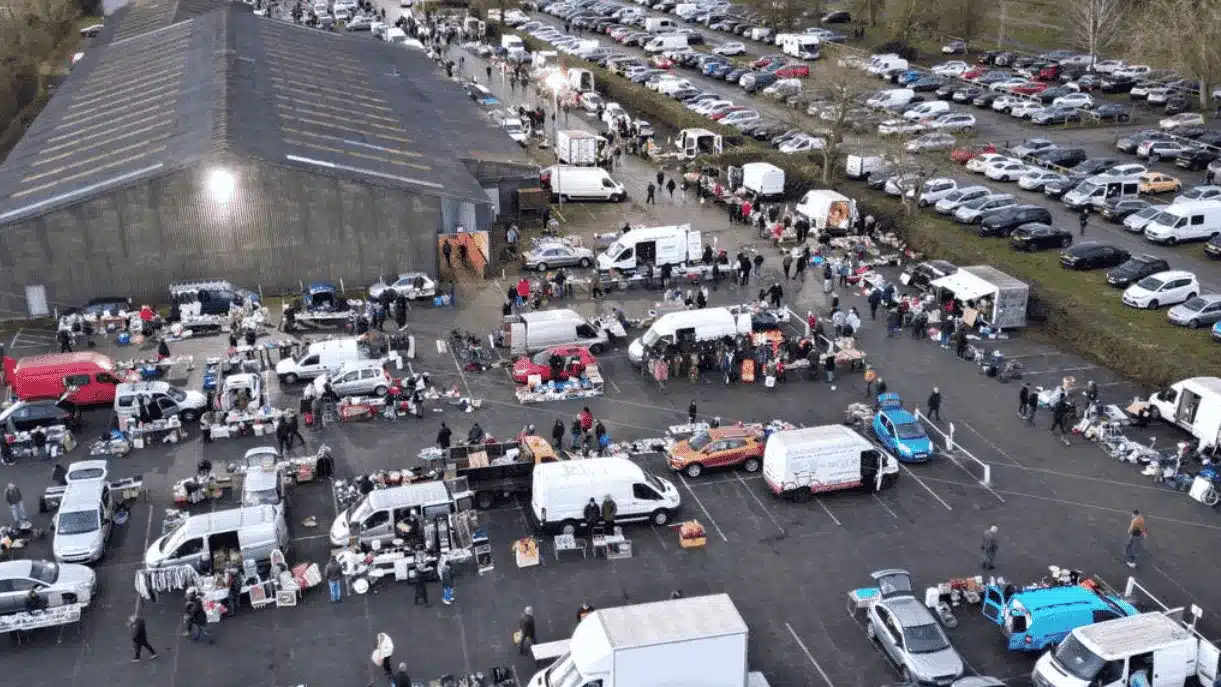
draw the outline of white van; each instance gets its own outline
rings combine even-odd
[[[1181,241],[1206,240],[1221,233],[1221,200],[1198,200],[1171,204],[1145,225],[1144,236],[1152,242],[1172,245]]]
[[[708,308],[701,310],[695,310],[667,313],[658,318],[641,337],[632,341],[628,348],[628,358],[635,364],[642,364],[646,349],[653,349],[659,345],[711,341],[722,338],[749,334],[752,328],[750,313],[735,314],[727,308]]]
[[[622,184],[614,180],[606,170],[600,167],[580,167],[560,165],[554,165],[543,171],[548,176],[550,189],[553,196],[562,202],[574,200],[602,200],[614,202],[623,202],[627,196],[625,188]]]
[[[338,515],[329,532],[330,543],[334,546],[346,546],[354,539],[363,544],[370,544],[374,541],[389,542],[397,536],[396,527],[398,523],[407,521],[412,513],[423,522],[439,516],[446,516],[455,511],[455,500],[443,481],[430,481],[372,491],[359,501]]]
[[[406,44],[408,40],[408,36],[403,29],[396,27],[391,27],[387,29],[384,40],[387,42],[394,44]]]
[[[886,54],[873,56],[866,71],[872,75],[881,76],[893,70],[900,69],[909,69],[908,61],[894,54]]]
[[[519,49],[524,49],[524,42],[520,37],[514,34],[501,34],[500,47],[506,50]]]
[[[197,421],[206,409],[207,398],[203,393],[193,389],[183,390],[163,381],[123,383],[116,386],[113,408],[117,416],[124,417],[138,417],[140,409],[141,401],[150,408],[155,407],[159,409],[161,417],[166,418],[177,415],[183,422],[191,423]]]
[[[1067,207],[1074,209],[1079,209],[1088,205],[1096,209],[1101,209],[1106,201],[1117,198],[1135,197],[1139,196],[1139,176],[1123,176],[1099,175],[1085,180],[1079,185],[1065,194],[1062,200]]]
[[[672,32],[678,29],[679,25],[675,20],[665,17],[650,17],[646,19],[643,27],[646,32],[655,34],[660,33]]]
[[[768,437],[763,460],[763,476],[769,488],[774,494],[802,502],[819,493],[854,488],[863,488],[869,491],[879,491],[892,485],[898,476],[899,468],[896,459],[878,448],[852,429],[843,425],[827,425],[773,433]]]
[[[854,200],[833,190],[818,189],[808,191],[795,206],[795,211],[810,222],[811,228],[834,235],[846,235],[854,224],[858,215],[857,207]]]
[[[1194,377],[1177,382],[1149,397],[1148,402],[1151,416],[1177,426],[1191,433],[1200,443],[1201,447],[1216,446],[1221,439],[1221,377]]]
[[[54,537],[52,547],[54,559],[59,563],[89,564],[99,560],[104,556],[106,544],[113,526],[114,508],[110,486],[107,481],[108,469],[106,460],[76,462],[70,465],[68,471],[69,479],[60,502],[59,509],[53,518]],[[73,474],[86,476],[72,478]]]
[[[768,199],[779,197],[784,194],[785,176],[784,170],[767,162],[752,162],[742,165],[742,186],[752,197]]]
[[[294,384],[303,379],[311,379],[332,370],[336,370],[346,362],[360,360],[361,354],[359,340],[349,337],[311,343],[295,358],[280,360],[276,366],[276,374],[280,381],[287,384]]]
[[[657,36],[648,41],[644,46],[645,53],[656,53],[674,50],[681,50],[689,47],[689,43],[688,36],[684,34],[667,34]]]
[[[939,100],[918,103],[903,112],[903,117],[908,120],[917,121],[934,117],[951,111],[949,103]]]
[[[781,42],[783,54],[803,60],[817,60],[820,56],[820,41],[817,36],[806,34],[795,34],[785,36]]]
[[[583,510],[592,497],[600,506],[608,495],[617,505],[616,521],[648,521],[658,526],[665,526],[681,505],[681,497],[672,483],[649,473],[627,458],[609,457],[535,464],[531,494],[531,514],[544,531],[557,530],[570,533],[585,525]]]
[[[272,552],[276,550],[287,552],[290,542],[287,523],[281,514],[272,505],[231,509],[190,516],[171,532],[155,540],[145,553],[145,565],[148,569],[188,565],[200,571],[211,569],[214,554],[226,550],[240,561],[251,560],[258,562],[269,560]]]
[[[557,346],[572,345],[586,346],[596,355],[604,350],[609,340],[607,332],[572,310],[547,310],[506,317],[504,325],[505,343],[514,355],[524,355],[541,351]]]
[[[703,246],[700,231],[692,228],[689,224],[685,225],[637,228],[622,234],[602,253],[597,256],[597,267],[599,271],[617,270],[630,272],[649,264],[659,267],[666,265],[677,265],[698,260],[702,256]]]
[[[879,92],[867,100],[866,105],[873,108],[880,109],[888,109],[903,108],[910,104],[916,95],[914,90],[903,88],[898,89],[888,89]]]

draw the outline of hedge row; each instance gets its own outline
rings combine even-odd
[[[1181,329],[1168,324],[1164,311],[1137,311],[1122,305],[1119,291],[1107,286],[1101,274],[1082,274],[1061,269],[1056,251],[1031,254],[1012,252],[1005,241],[981,238],[951,222],[930,214],[907,215],[898,200],[874,195],[863,204],[874,216],[889,218],[913,249],[959,264],[989,264],[1032,286],[1032,317],[1043,333],[1058,344],[1152,388],[1189,376],[1215,374],[1218,349],[1204,332]],[[722,126],[686,109],[682,104],[585,61],[561,56],[561,64],[592,70],[598,92],[655,122],[676,128],[706,128],[722,134],[727,145],[723,154],[701,160],[701,164],[736,165],[754,161],[767,161],[785,170],[787,187],[794,196],[807,189],[822,187],[821,167],[814,155],[785,155],[726,126]],[[847,182],[837,178],[831,186],[849,196],[859,196],[859,188],[846,188]],[[532,51],[550,48],[529,36],[522,37]]]

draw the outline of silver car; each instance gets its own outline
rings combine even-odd
[[[1004,194],[992,194],[969,202],[957,208],[954,212],[953,217],[955,221],[967,224],[980,224],[985,217],[1004,208],[1018,204],[1016,200],[1012,195]]]
[[[879,597],[868,609],[866,630],[869,637],[878,643],[886,655],[895,663],[902,675],[904,681],[924,685],[949,686],[963,674],[965,665],[936,618],[913,594],[910,575],[904,570],[890,569],[875,572],[871,575],[878,585]]]
[[[315,379],[313,383],[315,393],[321,394],[329,383],[333,392],[340,397],[361,396],[370,396],[385,397],[394,382],[380,360],[366,359],[345,362],[336,370],[331,370]]]
[[[1221,320],[1221,294],[1203,294],[1190,299],[1184,303],[1173,307],[1168,312],[1168,319],[1173,324],[1195,328],[1212,324]]]
[[[71,604],[89,605],[96,586],[96,576],[93,570],[85,565],[73,564],[59,564],[48,561],[34,560],[14,560],[0,563],[0,616],[23,611],[29,591],[34,589],[49,607]]]
[[[571,266],[576,266],[584,268],[590,267],[594,263],[595,257],[594,252],[588,248],[572,246],[560,243],[550,243],[541,245],[523,254],[522,259],[524,268],[544,272],[552,268]]]
[[[409,299],[431,298],[436,295],[436,284],[429,276],[420,272],[409,272],[400,274],[389,284],[383,279],[369,287],[369,295],[371,300],[379,300],[385,290],[389,290],[394,297],[401,295]]]

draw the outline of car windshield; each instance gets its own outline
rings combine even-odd
[[[1091,195],[1100,188],[1096,183],[1086,181],[1077,187],[1077,192],[1083,195],[1087,196]]]
[[[249,491],[243,493],[242,506],[276,505],[280,503],[279,495],[274,488],[260,491]]]
[[[1134,214],[1135,216],[1144,219],[1152,219],[1163,212],[1163,211],[1155,207],[1147,207]]]
[[[59,568],[57,564],[47,561],[32,561],[29,576],[32,579],[49,584],[55,582],[58,576]]]
[[[185,400],[186,396],[185,392],[176,387],[171,386],[167,388],[166,393],[170,398],[177,402],[181,402]]]
[[[908,423],[896,424],[896,432],[899,439],[914,439],[925,438],[927,435],[922,425],[917,422],[912,422]]]
[[[624,248],[620,242],[616,241],[609,246],[605,251],[606,255],[611,256],[612,261],[618,259],[619,254],[623,252]]]
[[[1155,223],[1165,226],[1173,226],[1179,219],[1179,217],[1167,212],[1160,212],[1151,220]]]
[[[1056,661],[1066,672],[1083,681],[1091,682],[1105,664],[1104,660],[1082,645],[1075,635],[1070,634],[1053,653]]]
[[[92,510],[86,511],[62,512],[58,515],[57,534],[67,535],[87,533],[97,530],[99,526],[97,511]]]
[[[1138,283],[1138,287],[1148,291],[1158,291],[1163,285],[1163,280],[1151,276],[1143,279]]]
[[[1193,312],[1197,312],[1203,309],[1208,303],[1206,300],[1197,296],[1184,303],[1182,307]]]
[[[549,349],[540,352],[533,357],[532,362],[538,365],[548,365],[553,351]]]
[[[661,336],[655,328],[650,328],[642,337],[642,344],[647,347],[650,347],[654,345],[660,340]]]
[[[708,445],[712,440],[708,432],[702,431],[693,436],[688,443],[691,449],[698,451],[702,451],[704,447]]]
[[[662,482],[655,476],[646,472],[644,476],[646,483],[654,489],[659,495],[665,493],[665,488]]]
[[[903,628],[904,640],[909,653],[916,654],[930,653],[940,651],[949,647],[948,639],[937,624],[932,623]]]

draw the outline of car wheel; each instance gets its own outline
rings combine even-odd
[[[566,194],[559,194],[558,199],[560,203],[565,203],[570,202],[569,196]]]
[[[651,515],[651,522],[657,526],[664,526],[669,522],[670,514],[664,509],[658,509]]]
[[[610,201],[616,203],[622,202],[626,197],[622,194],[616,194],[610,197]]]
[[[592,354],[598,355],[602,353],[605,349],[601,343],[595,343],[589,347]]]
[[[1192,329],[1196,329],[1200,327],[1200,320],[1194,318],[1188,322],[1187,326]]]
[[[1151,163],[1155,163],[1159,162],[1160,158],[1159,154],[1154,153],[1150,153],[1148,158]]]
[[[289,373],[284,376],[283,380],[287,385],[292,385],[296,384],[299,380],[299,376],[294,373]]]
[[[587,268],[591,266],[592,262],[587,258],[583,258],[578,262],[578,266],[582,268]]]
[[[547,263],[543,262],[539,262],[535,267],[536,271],[541,272],[547,272]]]
[[[702,465],[698,463],[691,463],[684,469],[684,473],[691,478],[698,478],[702,473]]]
[[[1183,301],[1184,303],[1191,300],[1192,299],[1198,295],[1194,292],[1189,292],[1189,293]]]
[[[1151,310],[1156,310],[1159,306],[1158,300],[1154,299],[1148,303],[1147,308]]]
[[[745,460],[742,466],[743,470],[748,473],[755,473],[761,468],[761,462],[757,457],[752,457]]]
[[[199,411],[192,409],[188,409],[180,412],[180,419],[184,422],[189,423],[193,423],[198,420],[200,415]]]
[[[904,684],[913,684],[911,678],[909,669],[906,666],[900,669],[901,679]]]
[[[1169,246],[1173,246],[1177,244],[1177,238],[1173,236],[1169,236],[1166,240],[1166,244]]]
[[[378,397],[382,397],[386,396],[388,392],[388,388],[383,385],[379,385],[381,386],[376,387],[374,391],[374,395]]]

